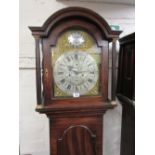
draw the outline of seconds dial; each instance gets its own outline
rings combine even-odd
[[[97,81],[99,76],[97,63],[91,55],[87,53],[79,51],[75,51],[71,52],[67,52],[59,57],[55,63],[54,70],[54,80],[57,86],[58,87],[65,93],[71,95],[75,94],[83,95],[90,91],[95,85]]]

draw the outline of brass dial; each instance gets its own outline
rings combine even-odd
[[[74,96],[76,93],[79,97],[79,95],[83,95],[89,92],[95,85],[97,81],[99,76],[97,63],[96,62],[92,56],[90,54],[82,52],[83,51],[75,51],[71,52],[67,52],[60,56],[56,62],[54,68],[54,79],[57,86],[60,89],[65,93]]]
[[[86,96],[93,96],[100,95],[100,90],[99,86],[100,81],[99,78],[101,62],[101,50],[97,45],[94,39],[90,34],[85,31],[81,30],[67,30],[59,36],[56,46],[51,48],[51,54],[53,73],[54,82],[53,93],[54,97],[72,97],[77,96],[75,97]],[[87,62],[91,62],[92,66],[88,66]],[[84,60],[85,57],[85,62]]]

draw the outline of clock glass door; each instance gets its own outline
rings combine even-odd
[[[52,47],[51,52],[51,58],[53,74],[53,81],[54,85],[53,89],[53,96],[56,97],[73,97],[92,96],[96,96],[100,95],[100,81],[101,59],[101,50],[97,45],[95,41],[91,35],[87,32],[83,30],[67,30],[60,35],[58,39],[55,47]]]

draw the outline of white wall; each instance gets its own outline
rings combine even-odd
[[[49,138],[48,120],[45,115],[38,114],[35,110],[36,103],[36,99],[35,78],[35,64],[34,66],[35,55],[34,40],[27,26],[41,26],[44,22],[51,14],[60,9],[65,7],[74,6],[80,6],[89,8],[95,11],[105,18],[109,24],[119,24],[123,32],[121,36],[134,32],[134,6],[130,5],[118,5],[99,3],[77,2],[59,2],[55,0],[21,0],[20,3],[20,51],[19,55],[20,75],[20,133],[20,148],[21,154],[26,154],[30,153],[33,155],[49,155]],[[121,107],[120,105],[113,110],[109,110],[105,115],[104,144],[104,155],[119,155],[120,147],[120,136],[121,114]]]

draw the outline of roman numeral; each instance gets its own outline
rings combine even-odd
[[[65,79],[63,79],[59,82],[64,83],[65,81]]]
[[[92,65],[94,64],[88,64],[88,67]]]
[[[88,85],[86,83],[83,85],[85,89],[88,89]]]
[[[76,53],[75,55],[75,59],[77,60],[78,59],[78,55]]]
[[[64,73],[62,72],[58,72],[58,75],[62,75]]]
[[[70,62],[71,61],[69,57],[66,57],[66,59]]]
[[[68,89],[70,90],[71,89],[71,85],[68,85],[67,88]]]
[[[94,72],[90,72],[90,74],[94,74]]]
[[[88,80],[91,84],[93,81],[92,79],[88,79]]]
[[[76,85],[75,89],[78,93],[78,87]]]

